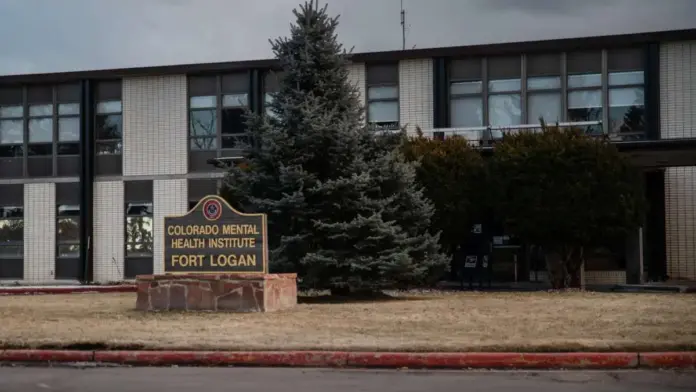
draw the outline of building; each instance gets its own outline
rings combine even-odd
[[[260,112],[274,87],[273,60],[7,76],[0,77],[0,281],[8,283],[42,283],[80,280],[102,282],[129,280],[136,275],[163,271],[162,216],[183,213],[203,195],[215,193],[223,171],[209,162],[237,155],[236,142],[243,131],[241,123],[242,106]],[[651,209],[644,228],[620,247],[621,261],[606,260],[587,267],[586,281],[596,283],[624,283],[668,275],[673,278],[696,280],[696,30],[640,34],[355,54],[351,56],[350,76],[360,89],[369,120],[388,128],[400,125],[417,126],[438,136],[457,131],[477,138],[484,126],[533,125],[541,115],[548,121],[585,123],[590,131],[610,134],[619,147],[645,168]]]

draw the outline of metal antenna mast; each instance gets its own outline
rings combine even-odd
[[[403,5],[403,0],[401,0],[401,7],[400,14],[401,18],[402,36],[402,50],[405,50],[406,46],[406,27],[405,20],[406,12]]]

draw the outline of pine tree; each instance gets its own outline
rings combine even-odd
[[[222,193],[231,204],[243,211],[267,213],[271,268],[276,272],[298,272],[303,286],[336,290],[373,290],[419,284],[441,276],[448,263],[439,250],[438,236],[428,233],[433,207],[416,184],[414,167],[401,156],[399,147],[405,136],[401,134],[385,136],[374,134],[363,122],[363,111],[356,86],[350,83],[345,50],[337,40],[338,17],[331,17],[313,0],[303,4],[294,13],[296,19],[289,37],[271,41],[272,49],[283,70],[278,89],[270,106],[271,116],[247,115],[251,143],[246,149],[244,163],[229,170]]]

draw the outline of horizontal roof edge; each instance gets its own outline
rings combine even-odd
[[[545,51],[598,48],[606,46],[635,45],[653,42],[696,40],[696,29],[687,29],[683,30],[671,30],[631,34],[611,35],[516,42],[401,50],[355,53],[350,55],[351,60],[358,62],[369,61],[393,61],[422,58],[439,57],[491,55]],[[82,79],[108,79],[139,76],[185,74],[242,70],[253,68],[272,68],[278,63],[273,59],[259,59],[239,61],[155,66],[62,72],[8,75],[0,76],[0,84],[37,83],[57,83]]]

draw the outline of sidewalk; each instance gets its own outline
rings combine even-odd
[[[29,364],[85,363],[140,366],[235,366],[349,368],[440,369],[635,369],[639,368],[658,369],[669,368],[696,369],[696,352],[612,353],[420,353],[364,352],[296,351],[224,352],[210,351],[77,351],[55,350],[0,350],[0,363]]]

